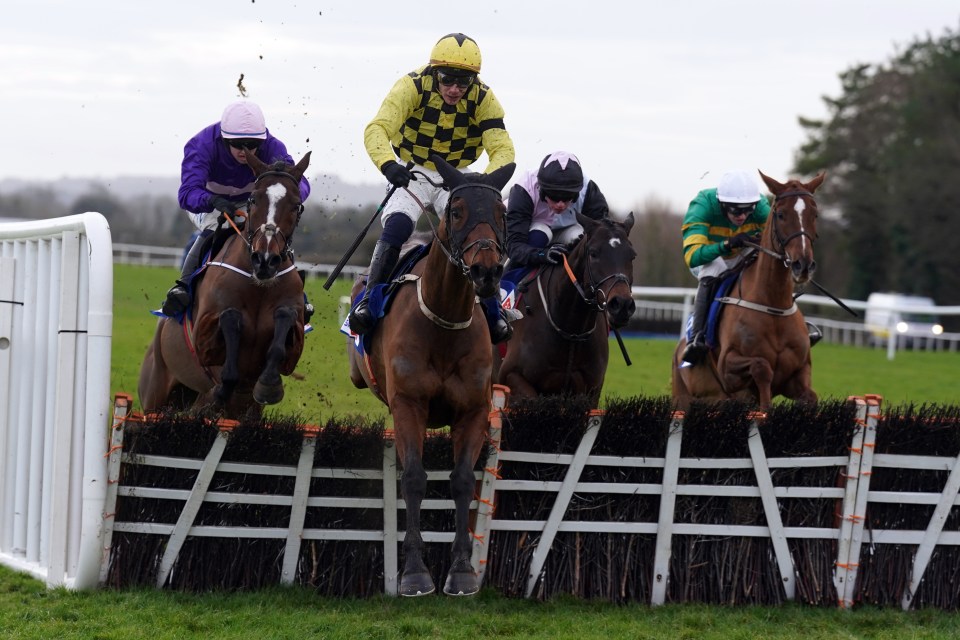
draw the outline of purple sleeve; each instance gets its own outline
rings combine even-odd
[[[184,148],[184,156],[181,167],[181,183],[178,194],[179,206],[186,211],[198,213],[203,213],[213,211],[209,201],[211,197],[206,188],[215,156],[215,138],[211,131],[211,126],[200,132],[188,141]]]

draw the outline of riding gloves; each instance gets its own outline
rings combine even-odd
[[[391,183],[396,187],[401,188],[406,188],[411,180],[416,180],[416,177],[404,166],[392,160],[385,163],[381,168],[381,172],[387,179]]]

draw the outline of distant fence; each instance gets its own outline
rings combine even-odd
[[[691,311],[696,288],[634,286],[632,290],[638,309],[630,326],[652,326],[658,334],[679,334]],[[876,346],[861,320],[845,321],[818,317],[805,311],[806,319],[822,330],[826,342],[852,346]],[[130,244],[115,244],[114,257],[116,263],[179,267],[183,254],[182,248],[169,248]],[[896,351],[903,349],[956,352],[960,347],[960,333],[947,333],[934,337],[905,338],[892,331],[885,343],[888,358],[893,359]],[[837,307],[836,303],[828,297],[817,295],[802,295],[796,300],[801,307]],[[298,262],[298,266],[312,277],[324,277],[333,271],[334,265]],[[343,268],[340,277],[353,280],[367,268],[349,265]],[[934,307],[931,311],[942,316],[960,315],[960,306]],[[862,312],[867,308],[866,302],[844,299],[844,305]],[[341,299],[340,318],[346,317]]]
[[[101,552],[102,512],[106,490],[106,461],[104,457],[110,406],[110,373],[113,296],[113,267],[109,226],[100,213],[86,213],[57,219],[0,224],[0,490],[0,562],[44,580],[49,586],[90,587],[97,584]]]

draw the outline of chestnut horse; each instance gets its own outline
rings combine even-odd
[[[259,416],[263,405],[279,403],[283,396],[282,376],[292,373],[302,353],[304,338],[304,303],[303,282],[295,267],[291,243],[303,209],[298,185],[309,163],[309,151],[295,167],[282,162],[266,165],[250,153],[247,158],[256,180],[248,204],[245,236],[232,233],[214,259],[208,263],[202,276],[194,279],[195,297],[181,324],[170,318],[161,318],[140,370],[139,397],[145,413],[169,406],[179,410],[191,407],[223,414],[226,418],[238,418],[250,410]]]
[[[426,595],[436,588],[422,557],[423,541],[420,529],[420,510],[428,479],[421,460],[426,429],[450,426],[454,452],[454,467],[449,480],[455,507],[455,535],[452,550],[452,561],[443,591],[452,595],[471,595],[480,589],[479,579],[471,564],[472,539],[468,530],[469,506],[475,494],[474,466],[486,440],[492,393],[492,358],[489,329],[476,296],[487,297],[497,294],[504,263],[505,210],[500,193],[515,169],[513,162],[489,174],[463,174],[437,156],[432,156],[450,196],[425,258],[419,261],[393,294],[390,310],[372,331],[365,359],[348,339],[352,383],[359,388],[367,387],[387,405],[392,417],[398,456],[403,469],[401,487],[406,507],[403,568],[399,590],[403,596]],[[358,279],[353,289],[354,300],[363,285]]]
[[[636,254],[628,237],[635,220],[632,213],[621,223],[610,219],[596,220],[577,214],[577,220],[584,229],[584,236],[572,249],[564,264],[542,266],[523,294],[522,310],[524,317],[513,323],[514,332],[495,376],[498,382],[510,388],[512,398],[534,397],[549,394],[588,395],[597,407],[609,358],[609,330],[625,327],[637,307],[632,296],[633,264]],[[499,360],[499,351],[495,348],[495,360]]]
[[[794,286],[808,283],[816,267],[813,248],[817,235],[818,207],[813,195],[826,176],[822,172],[806,184],[797,180],[781,183],[761,173],[761,177],[775,197],[762,235],[757,260],[742,272],[724,302],[717,330],[719,344],[701,364],[692,366],[680,361],[687,340],[682,337],[672,357],[672,396],[679,409],[687,408],[693,399],[716,400],[734,398],[768,409],[774,396],[780,395],[803,403],[816,403],[817,395],[811,387],[812,367],[809,336],[804,319],[794,300]]]

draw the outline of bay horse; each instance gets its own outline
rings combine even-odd
[[[511,389],[511,398],[528,398],[543,395],[588,395],[596,408],[601,393],[609,357],[609,331],[625,327],[637,308],[632,295],[633,265],[636,253],[628,237],[635,220],[631,212],[623,222],[608,219],[597,220],[578,214],[577,219],[585,233],[560,265],[542,265],[523,293],[522,311],[524,317],[513,323],[514,335],[506,345],[506,353],[496,370],[495,380]],[[495,347],[494,361],[499,360],[499,350]]]
[[[826,177],[823,171],[807,183],[794,180],[781,183],[759,172],[761,177],[774,196],[770,213],[762,234],[755,262],[744,269],[725,299],[717,330],[718,343],[700,365],[690,366],[680,360],[687,340],[682,336],[672,357],[672,396],[679,409],[687,408],[694,399],[708,400],[737,399],[767,409],[775,396],[781,395],[801,403],[816,404],[817,395],[811,386],[812,367],[810,338],[803,315],[795,304],[794,287],[809,282],[815,270],[814,245],[817,235],[818,207],[813,195]]]
[[[282,375],[292,374],[302,353],[304,341],[304,304],[303,281],[296,270],[291,242],[303,210],[298,186],[310,160],[310,151],[294,166],[279,161],[268,166],[250,153],[246,159],[256,179],[249,199],[244,236],[238,227],[194,282],[195,298],[181,325],[173,318],[161,317],[139,373],[138,395],[145,413],[169,406],[179,410],[192,408],[221,414],[235,420],[247,413],[261,415],[262,405],[279,403],[284,394]]]
[[[352,382],[358,388],[368,388],[388,406],[393,422],[398,458],[403,468],[401,488],[406,508],[406,528],[403,543],[403,569],[398,592],[404,596],[426,595],[436,588],[423,560],[423,541],[420,528],[420,510],[428,479],[421,460],[426,429],[450,426],[455,464],[450,476],[450,487],[455,506],[455,535],[452,548],[452,561],[443,591],[451,595],[471,595],[480,590],[479,579],[471,564],[472,539],[468,530],[469,506],[475,494],[474,466],[486,441],[492,394],[492,357],[489,330],[482,310],[475,298],[497,295],[504,265],[505,209],[500,193],[515,169],[513,162],[488,174],[464,174],[437,156],[432,156],[450,196],[425,257],[419,261],[393,293],[390,310],[369,335],[369,347],[365,357],[356,351],[353,340],[347,340]],[[363,285],[359,278],[352,289],[354,302]]]

